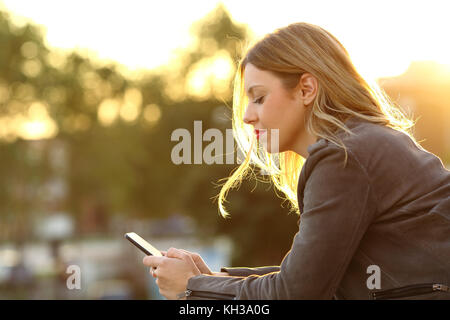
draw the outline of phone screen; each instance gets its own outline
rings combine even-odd
[[[130,232],[125,234],[125,237],[137,247],[142,250],[145,254],[150,255],[158,256],[162,256],[161,252],[155,248],[145,240],[134,232]]]

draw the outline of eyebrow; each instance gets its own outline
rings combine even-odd
[[[250,87],[247,91],[247,95],[249,95],[251,93],[253,96],[253,89],[257,87],[263,87],[263,85],[254,85]]]

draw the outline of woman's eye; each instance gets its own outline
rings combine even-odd
[[[254,99],[254,103],[261,104],[263,102],[264,96],[263,96],[259,98],[255,100]]]

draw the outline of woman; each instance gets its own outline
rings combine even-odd
[[[422,149],[408,131],[415,124],[403,115],[376,86],[371,86],[358,74],[342,44],[328,32],[317,26],[305,23],[295,23],[269,34],[250,48],[240,63],[235,82],[233,109],[233,127],[238,145],[248,156],[223,187],[219,196],[219,207],[222,214],[227,214],[223,204],[227,191],[239,183],[252,162],[269,173],[276,187],[283,192],[300,214],[299,232],[295,235],[292,247],[279,266],[256,268],[225,268],[214,274],[198,255],[172,247],[163,257],[145,257],[144,264],[151,267],[161,292],[166,298],[233,299],[450,299],[450,173],[436,156]],[[254,145],[255,137],[265,141],[263,153]]]

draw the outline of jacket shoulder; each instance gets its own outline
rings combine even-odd
[[[344,131],[339,131],[337,135],[343,142],[348,152],[352,153],[362,164],[366,164],[372,159],[379,157],[379,155],[393,152],[406,154],[412,149],[424,151],[422,147],[415,142],[412,138],[405,133],[383,125],[373,123],[360,119],[350,118],[345,124],[352,133],[350,134]],[[314,156],[314,154],[328,148],[340,148],[331,142],[322,138],[308,147],[309,156]]]

